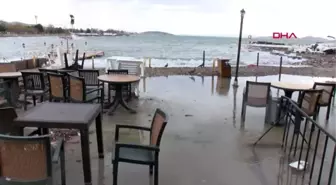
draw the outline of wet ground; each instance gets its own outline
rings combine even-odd
[[[112,185],[112,171],[111,158],[113,151],[114,129],[116,124],[130,124],[146,126],[150,126],[152,116],[156,108],[162,108],[169,116],[169,121],[162,139],[160,157],[160,185],[199,185],[203,184],[216,185],[279,185],[300,184],[300,174],[292,173],[280,147],[283,128],[279,127],[274,129],[254,148],[252,144],[269,125],[264,124],[265,108],[247,108],[246,120],[245,124],[241,124],[240,120],[242,93],[246,80],[256,80],[256,77],[249,77],[239,78],[239,86],[236,92],[232,86],[233,81],[208,77],[170,76],[168,77],[157,77],[147,78],[141,81],[140,86],[141,93],[139,100],[134,100],[131,105],[137,108],[138,114],[130,114],[119,107],[114,116],[104,115],[103,120],[103,128],[105,155],[105,160],[98,160],[95,132],[90,136],[91,144],[91,160],[93,180],[94,185]],[[71,185],[84,184],[83,179],[80,146],[78,138],[74,138],[71,142],[66,145],[66,159],[67,183]],[[119,167],[119,185],[142,184],[151,184],[147,166],[132,164],[121,163]],[[146,133],[128,130],[124,130],[121,134],[121,140],[126,142],[145,143],[149,141]],[[335,133],[335,110],[333,107],[329,123],[324,123],[325,108],[321,108],[320,121],[330,132]],[[313,83],[313,79],[309,77],[296,77],[283,75],[281,80],[299,83]],[[278,76],[258,77],[258,81],[278,81]],[[284,92],[272,89],[273,96],[281,96]]]

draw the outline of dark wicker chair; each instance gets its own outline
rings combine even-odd
[[[332,101],[332,99],[334,95],[335,88],[335,84],[323,83],[321,83],[315,82],[313,88],[314,89],[319,90],[323,90],[322,94],[321,95],[320,99],[318,103],[318,112],[320,109],[320,107],[327,107],[326,118],[326,120],[329,120],[330,112]]]
[[[12,106],[12,103],[10,93],[9,85],[9,81],[0,81],[0,107],[8,106]]]
[[[45,84],[47,87],[49,85],[48,82],[49,84],[48,77],[47,73],[56,73],[57,75],[58,71],[55,69],[49,69],[43,68],[39,68],[39,72],[43,73]]]
[[[126,75],[128,74],[128,70],[126,69],[124,69],[112,70],[111,69],[107,71],[107,74],[112,75],[118,75],[122,74]],[[108,101],[110,104],[111,100],[111,91],[114,90],[115,92],[116,88],[115,85],[111,84],[109,84],[108,87]],[[131,96],[131,85],[129,85],[122,88],[124,89],[122,90],[126,91],[129,97]]]
[[[103,84],[99,82],[98,78],[99,74],[99,70],[93,69],[79,69],[78,71],[79,77],[80,77],[84,78],[87,89],[93,89],[103,87],[102,85]]]
[[[22,74],[24,89],[24,110],[27,110],[27,97],[32,95],[34,107],[35,105],[36,107],[36,96],[40,96],[41,100],[42,103],[44,98],[44,97],[48,91],[47,87],[46,89],[43,73],[39,72],[21,72]]]
[[[64,69],[72,69],[74,70],[83,69],[84,62],[85,58],[85,52],[83,55],[84,60],[82,60],[82,62],[81,66],[78,62],[78,58],[79,50],[76,50],[76,54],[75,56],[74,63],[71,65],[70,66],[68,61],[67,54],[68,53],[64,53],[64,57],[65,67]]]
[[[161,138],[163,134],[165,128],[168,121],[166,114],[161,110],[157,109],[154,115],[151,126],[150,128],[133,125],[116,125],[115,136],[115,143],[114,158],[112,159],[113,167],[113,185],[117,185],[118,168],[119,162],[132,163],[136,164],[149,165],[149,172],[151,176],[153,173],[153,167],[154,169],[154,185],[158,185],[159,179],[159,155]],[[148,145],[133,144],[128,144],[119,142],[119,132],[121,128],[132,129],[147,131],[150,133],[150,140]]]
[[[0,159],[1,162],[0,167],[1,168],[0,175],[0,185],[51,185],[53,180],[52,169],[52,164],[60,161],[61,169],[61,184],[66,185],[65,168],[65,162],[64,145],[63,140],[58,140],[55,145],[51,146],[51,140],[49,135],[41,136],[16,136],[0,135],[0,150],[1,148]]]
[[[0,134],[7,134],[14,135],[18,135],[20,134],[20,130],[18,127],[14,127],[13,125],[13,121],[16,117],[17,119],[17,114],[14,108],[12,107],[3,107],[5,108],[0,108]]]
[[[15,127],[13,124],[14,119],[18,118],[17,117],[17,113],[13,107],[2,107],[4,108],[0,108],[0,134],[18,135],[22,134],[21,131],[22,130],[18,127]],[[39,129],[37,129],[32,131],[27,135],[35,135],[41,133]]]
[[[87,90],[84,78],[75,76],[69,75],[69,101],[72,102],[84,103],[91,102],[91,103],[95,101],[96,100],[102,104],[103,107],[103,90],[102,88],[90,89]],[[98,91],[98,92],[101,92],[97,94],[94,93]]]
[[[57,101],[57,102],[61,101],[66,102],[67,100],[67,87],[65,79],[65,76],[61,74],[52,73],[48,73],[48,81],[51,82],[47,85],[49,85],[49,100],[50,102]]]

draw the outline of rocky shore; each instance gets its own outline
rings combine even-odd
[[[336,55],[329,55],[311,54],[302,56],[308,60],[295,64],[302,65],[308,65],[314,67],[331,68],[335,68],[336,66]]]
[[[196,75],[205,76],[218,75],[219,72],[217,70],[213,71],[212,67],[197,68],[187,67],[169,67],[167,68],[146,68],[145,73],[146,77],[158,76],[181,75]],[[333,77],[336,75],[336,68],[309,67],[282,67],[282,74],[300,75],[305,76]],[[275,75],[279,75],[279,67],[271,66],[260,66],[258,67],[254,66],[249,67],[240,67],[238,72],[239,76],[258,76]],[[236,75],[235,74],[235,67],[232,67],[231,72],[232,76]]]

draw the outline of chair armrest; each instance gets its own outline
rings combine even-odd
[[[97,91],[102,90],[102,87],[100,87],[98,88],[92,89],[88,91],[86,91],[86,94],[89,94]]]
[[[58,162],[58,160],[63,149],[64,145],[64,140],[62,139],[57,139],[56,143],[53,145],[54,149],[54,151],[52,155],[52,162]]]
[[[135,125],[121,125],[117,124],[116,126],[116,130],[119,130],[119,128],[126,128],[133,129],[144,130],[148,131],[152,130],[148,127],[139,126]]]
[[[138,130],[151,131],[151,128],[147,127],[138,126],[134,125],[119,125],[117,124],[115,128],[115,141],[118,141],[119,137],[119,129],[122,128],[134,129]]]
[[[115,149],[118,150],[122,147],[127,148],[133,148],[140,149],[149,150],[157,152],[161,151],[160,150],[160,148],[156,146],[152,145],[146,145],[136,144],[132,144],[124,143],[116,142],[115,145]]]

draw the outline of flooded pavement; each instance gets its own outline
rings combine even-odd
[[[265,109],[247,107],[246,120],[243,125],[240,120],[243,89],[247,80],[255,81],[256,77],[245,77],[239,78],[239,87],[235,90],[232,85],[234,80],[222,79],[215,77],[182,76],[170,76],[166,77],[155,77],[143,79],[140,83],[140,100],[134,100],[129,104],[137,109],[138,114],[130,114],[120,107],[112,117],[105,113],[103,120],[103,128],[105,159],[99,161],[97,152],[96,137],[93,131],[90,137],[90,144],[93,185],[105,185],[112,184],[112,167],[111,160],[113,153],[114,132],[115,124],[129,124],[145,126],[150,126],[155,109],[160,108],[168,114],[169,120],[161,142],[159,179],[160,185],[195,185],[206,184],[213,185],[217,184],[234,185],[278,185],[301,184],[301,173],[294,173],[281,149],[283,127],[277,127],[264,137],[256,147],[251,146],[256,140],[270,125],[264,123]],[[82,168],[80,146],[78,138],[74,139],[66,145],[66,165],[67,183],[71,185],[76,184],[84,184]],[[120,163],[119,167],[118,184],[122,185],[135,184],[151,184],[148,170],[148,166],[133,164]],[[121,132],[120,140],[125,142],[138,143],[148,143],[149,137],[147,133],[126,129]],[[319,123],[335,134],[335,111],[334,106],[331,111],[330,119],[328,123],[323,122],[326,108],[321,108]],[[283,75],[281,80],[299,83],[313,83],[315,79],[308,77],[302,77]],[[256,79],[260,81],[277,81],[279,76],[267,76]],[[283,92],[272,88],[272,96],[282,96]],[[94,123],[90,130],[95,131]],[[295,92],[294,98],[298,96]]]

